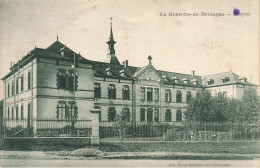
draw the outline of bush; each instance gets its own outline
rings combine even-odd
[[[103,152],[99,150],[87,148],[83,148],[75,150],[70,153],[71,156],[79,156],[90,157],[99,156],[103,156]]]

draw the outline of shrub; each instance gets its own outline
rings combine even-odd
[[[71,156],[79,156],[90,157],[99,156],[103,156],[103,152],[99,150],[87,148],[83,148],[75,150],[70,153]]]

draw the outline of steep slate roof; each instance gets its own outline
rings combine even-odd
[[[238,75],[231,71],[226,72],[220,73],[208,75],[202,77],[203,82],[204,86],[208,87],[224,85],[233,84],[242,84],[255,85],[251,83],[246,81],[247,82],[244,82],[239,79],[239,75]],[[208,80],[209,82],[210,80],[214,80],[214,83],[212,84],[208,84]],[[229,81],[223,82],[223,78],[224,79],[227,78],[229,79]]]

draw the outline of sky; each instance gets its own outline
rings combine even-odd
[[[148,64],[147,56],[151,55],[153,59],[152,62],[156,69],[189,74],[193,69],[197,75],[205,75],[224,72],[231,70],[241,76],[245,76],[254,83],[259,85],[259,4],[258,0],[196,0],[192,1],[184,0],[133,0],[129,1],[109,0],[105,1],[97,0],[69,0],[0,0],[0,76],[1,78],[9,72],[11,61],[16,62],[36,47],[45,48],[55,42],[58,33],[60,43],[61,42],[87,59],[99,61],[104,61],[106,57],[108,47],[105,41],[108,41],[110,29],[110,17],[113,17],[113,28],[114,38],[116,42],[115,49],[119,61],[129,60],[129,65],[142,67]],[[169,12],[176,13],[191,13],[195,12],[199,13],[203,12],[208,13],[223,13],[226,15],[221,17],[207,16],[160,16],[160,13],[168,15]],[[250,13],[250,16],[233,16],[233,11],[236,7],[242,13]],[[0,86],[1,92],[3,89],[3,82]],[[1,94],[0,99],[3,99],[3,94]]]

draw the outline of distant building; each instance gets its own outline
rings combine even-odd
[[[89,117],[90,109],[97,108],[101,110],[100,121],[114,121],[115,115],[124,110],[127,114],[128,121],[153,122],[167,122],[174,121],[179,122],[184,120],[184,111],[188,102],[200,92],[206,89],[212,90],[212,94],[224,94],[229,97],[238,98],[242,97],[244,90],[258,87],[248,82],[245,77],[240,77],[232,72],[228,72],[203,76],[196,75],[194,70],[190,74],[186,74],[156,70],[152,64],[152,57],[148,56],[148,64],[143,67],[136,67],[128,65],[127,59],[121,65],[116,56],[115,47],[115,42],[111,25],[110,37],[107,43],[109,48],[106,60],[105,62],[90,61],[73,51],[57,40],[51,45],[45,49],[36,48],[26,55],[17,63],[12,65],[8,74],[2,78],[4,85],[4,117],[10,120],[14,120],[28,118],[28,126],[32,125],[33,118],[50,117],[55,117],[59,119],[71,117]]]

